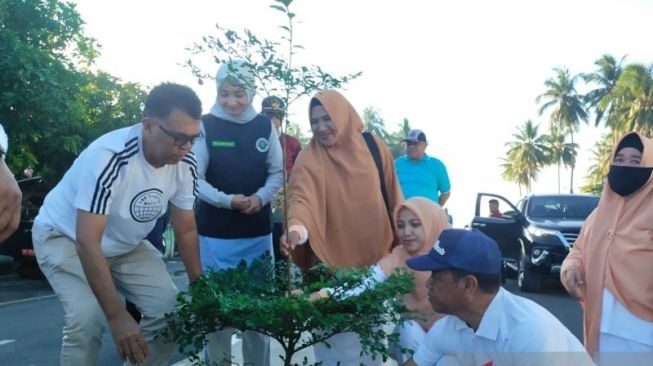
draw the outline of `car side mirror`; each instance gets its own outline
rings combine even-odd
[[[525,217],[521,212],[512,210],[511,211],[507,211],[503,213],[503,216],[506,217],[514,219],[519,222],[525,222]]]

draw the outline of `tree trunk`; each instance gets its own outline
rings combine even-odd
[[[557,165],[557,175],[558,191],[559,195],[561,193],[561,189],[560,174],[560,160],[558,160]]]
[[[575,163],[575,158],[574,156],[570,165],[571,169],[570,180],[570,193],[574,194],[573,193],[573,186]],[[572,147],[574,144],[574,136],[573,131],[574,130],[570,129],[570,134]]]

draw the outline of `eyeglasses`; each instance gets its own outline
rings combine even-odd
[[[173,144],[180,148],[181,148],[190,142],[191,146],[202,140],[204,138],[204,134],[201,131],[199,134],[192,136],[182,134],[174,133],[164,128],[161,124],[157,124],[163,132],[173,139]]]

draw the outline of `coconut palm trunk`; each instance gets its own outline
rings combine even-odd
[[[570,193],[574,194],[573,193],[574,171],[575,167],[575,158],[571,161],[570,168]],[[570,139],[573,146],[574,143],[574,134],[572,129],[570,129]]]

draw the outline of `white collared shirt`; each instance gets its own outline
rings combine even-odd
[[[530,300],[515,295],[501,288],[486,310],[476,332],[457,316],[447,316],[437,321],[428,332],[426,340],[414,355],[413,360],[418,366],[433,366],[445,356],[455,359],[457,364],[468,366],[513,366],[536,365],[540,366],[563,365],[594,365],[580,341],[547,310]]]

